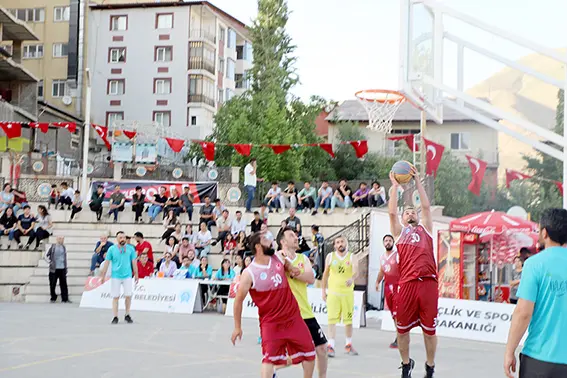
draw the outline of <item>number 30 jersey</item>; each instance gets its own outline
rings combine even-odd
[[[269,265],[260,265],[253,262],[242,272],[249,274],[252,278],[252,287],[249,292],[252,299],[258,309],[260,324],[261,328],[267,332],[267,337],[277,339],[284,336],[279,334],[286,330],[285,326],[291,321],[301,320],[300,311],[296,300],[289,286],[285,273],[284,263],[277,255],[271,256]]]
[[[425,278],[432,278],[437,280],[437,269],[434,256],[433,239],[427,230],[420,224],[416,227],[411,226],[403,227],[401,234],[396,244],[399,257],[399,272],[400,276],[399,285],[410,281]]]

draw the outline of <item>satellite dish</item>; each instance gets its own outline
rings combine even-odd
[[[519,206],[512,206],[507,212],[508,215],[517,217],[523,219],[527,220],[528,219],[528,215],[527,211],[523,208]]]
[[[69,105],[72,103],[72,98],[69,96],[63,96],[62,98],[62,102],[63,104],[68,106]]]

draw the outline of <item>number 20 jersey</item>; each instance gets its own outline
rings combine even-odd
[[[437,280],[437,269],[434,256],[433,239],[427,230],[420,224],[414,227],[412,226],[403,227],[401,234],[396,244],[399,257],[399,272],[400,276],[399,283],[400,285],[407,282],[419,279],[430,278]]]

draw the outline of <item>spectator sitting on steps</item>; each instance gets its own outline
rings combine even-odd
[[[58,203],[60,206],[61,204],[60,209],[63,210],[65,205],[67,205],[69,211],[71,209],[72,201],[72,199],[74,195],[74,189],[68,186],[67,182],[62,182],[60,185],[60,195]]]
[[[251,234],[253,234],[260,231],[261,227],[261,226],[263,223],[262,219],[260,217],[260,213],[257,211],[255,211],[254,214],[254,218],[250,224]]]
[[[163,185],[159,189],[159,193],[154,195],[154,199],[151,200],[152,206],[151,204],[148,210],[149,219],[149,223],[152,223],[156,218],[159,213],[163,211],[164,208],[167,201],[166,189]]]
[[[46,207],[43,205],[38,205],[38,214],[36,218],[35,232],[36,236],[36,249],[38,249],[41,242],[42,241],[49,238],[52,233],[53,227],[51,216],[48,212]]]
[[[104,260],[104,255],[109,248],[114,244],[108,240],[108,234],[103,234],[100,238],[95,247],[94,253],[91,260],[90,272],[89,276],[93,276],[96,268],[102,264]]]
[[[120,190],[120,186],[116,184],[114,190],[110,197],[108,217],[112,215],[114,216],[114,223],[117,223],[118,219],[118,213],[124,210],[125,198],[124,194]]]
[[[148,254],[146,253],[142,253],[139,257],[137,263],[138,267],[138,271],[139,277],[140,279],[152,276],[152,275],[154,271],[154,267],[153,263],[148,260]]]
[[[135,191],[132,197],[132,209],[135,213],[135,223],[144,223],[143,218],[143,213],[145,205],[145,200],[146,196],[142,191],[142,186],[136,186]]]
[[[214,211],[214,207],[211,203],[210,197],[207,195],[205,195],[204,200],[205,202],[203,206],[201,207],[200,212],[200,218],[199,222],[200,224],[204,222],[205,223],[208,230],[211,230],[211,227],[216,224],[215,223],[213,211]]]
[[[7,249],[10,249],[11,242],[14,238],[14,234],[17,228],[18,219],[16,217],[12,208],[8,207],[4,212],[0,218],[0,237],[3,236],[8,235],[8,240]],[[2,249],[1,243],[0,245],[0,249]]]
[[[17,215],[17,212],[22,208],[29,204],[28,203],[26,195],[26,193],[17,189],[12,189],[12,192],[14,196],[14,211]]]
[[[193,210],[193,203],[194,199],[190,192],[189,187],[185,185],[184,190],[184,194],[181,195],[180,199],[183,210],[183,212],[187,213],[188,215],[189,222],[193,221],[192,220]]]
[[[14,239],[16,240],[19,250],[23,248],[21,241],[21,236],[28,236],[28,241],[25,247],[26,250],[28,250],[31,244],[35,239],[35,232],[34,230],[36,221],[35,217],[31,213],[30,206],[26,205],[24,208],[24,213],[19,216],[18,221],[17,228],[14,234]]]
[[[304,187],[298,194],[299,208],[303,209],[304,212],[308,212],[315,207],[315,202],[317,197],[317,193],[316,189],[312,187],[309,181],[304,182]]]
[[[145,253],[148,255],[148,259],[153,265],[154,263],[153,250],[152,244],[147,241],[144,239],[144,235],[140,232],[135,232],[134,237],[137,243],[135,248],[137,253],[138,258],[139,258],[141,254]]]
[[[51,190],[49,195],[49,199],[47,208],[50,209],[52,204],[53,205],[56,207],[56,206],[59,201],[60,195],[60,193],[58,189],[56,184],[52,184],[54,185],[51,185]]]
[[[96,212],[95,213],[97,217],[97,221],[100,221],[101,219],[102,214],[103,210],[103,203],[105,195],[104,191],[104,187],[102,185],[98,185],[97,188],[96,192],[93,192],[91,196],[91,200],[89,202],[89,206],[91,210],[91,211]]]
[[[76,214],[82,211],[82,203],[83,201],[80,195],[80,191],[76,190],[73,197],[72,204],[72,211],[70,217],[69,222],[71,222]]]
[[[12,192],[12,188],[10,184],[6,183],[4,185],[2,193],[0,195],[0,210],[2,213],[5,209],[13,207],[14,202],[14,195]]]

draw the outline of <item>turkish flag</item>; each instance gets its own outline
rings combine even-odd
[[[470,184],[468,186],[469,191],[470,191],[477,196],[479,196],[483,180],[486,170],[487,166],[487,162],[481,160],[471,156],[465,155],[468,161],[471,171],[471,175],[472,175]]]
[[[251,152],[252,145],[250,144],[231,144],[231,145],[235,150],[238,153],[243,156],[250,156]]]
[[[333,158],[335,158],[335,155],[333,149],[333,145],[329,143],[321,143],[323,144],[318,144],[319,147],[325,151]]]
[[[168,144],[173,151],[177,153],[181,151],[185,143],[185,140],[181,139],[169,138],[166,137],[165,139]],[[214,155],[214,149],[213,151],[213,157]]]
[[[17,138],[17,137],[21,137],[22,133],[22,128],[20,123],[18,122],[0,122],[0,127],[5,133],[8,139]]]
[[[360,141],[351,141],[349,142],[355,150],[355,154],[359,159],[365,156],[368,152],[368,145],[366,140],[361,140],[363,141],[358,140]]]
[[[407,134],[409,135],[405,135],[388,137],[389,140],[396,141],[404,140],[411,151],[414,151],[414,147],[416,151],[419,151],[419,145],[415,143],[415,139],[414,134]]]
[[[206,159],[209,161],[214,161],[215,151],[215,143],[213,142],[206,142],[200,141],[202,142],[198,142],[201,146]]]
[[[287,151],[291,149],[291,145],[287,144],[277,144],[279,145],[269,144],[271,145],[266,145],[271,148],[275,154],[280,154]]]
[[[76,123],[72,122],[55,122],[51,124],[54,125],[56,127],[64,128],[68,130],[72,133],[74,133],[76,130]]]
[[[92,124],[92,126],[103,141],[109,151],[111,150],[111,145],[109,141],[108,140],[108,127],[100,125]]]
[[[426,149],[425,154],[426,152],[426,174],[429,175],[433,174],[435,178],[439,167],[445,147],[442,145],[431,141],[425,138],[423,138],[425,145]]]
[[[558,182],[554,182],[559,191],[561,196],[563,196],[564,193],[563,184],[564,183],[560,182],[556,181]]]
[[[532,178],[532,176],[526,175],[520,172],[513,170],[506,169],[506,188],[510,188],[510,183],[516,180],[521,180],[528,179]]]
[[[138,134],[136,133],[138,132],[134,131],[123,130],[124,135],[130,139],[131,140]]]
[[[33,123],[29,123],[29,127],[32,128],[40,129],[42,133],[47,133],[49,128],[49,123],[41,122],[31,122]]]

